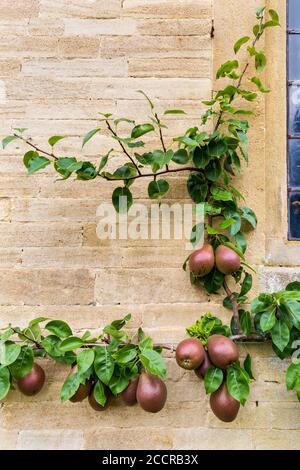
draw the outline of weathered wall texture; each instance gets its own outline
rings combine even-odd
[[[44,144],[51,133],[70,135],[59,147],[65,154],[73,154],[80,148],[81,136],[97,125],[97,112],[110,112],[139,118],[147,114],[147,106],[135,90],[143,88],[155,101],[159,110],[169,107],[182,107],[188,111],[188,117],[170,120],[169,137],[197,119],[201,112],[200,100],[211,96],[213,71],[223,59],[232,56],[231,46],[236,38],[247,34],[252,24],[254,8],[262,2],[253,0],[16,0],[0,0],[0,135],[6,135],[11,127],[29,127],[34,141]],[[131,326],[141,324],[158,341],[177,341],[184,336],[184,328],[208,309],[228,319],[217,296],[209,302],[207,296],[191,287],[187,276],[180,268],[186,254],[183,241],[121,241],[101,242],[96,235],[96,209],[100,201],[110,200],[111,184],[101,182],[55,182],[51,169],[32,177],[26,176],[20,157],[24,148],[17,143],[1,153],[0,180],[0,322],[3,326],[10,321],[22,324],[39,314],[69,321],[75,329],[95,329],[129,311],[135,316]],[[0,408],[0,448],[24,449],[51,448],[146,448],[161,449],[184,448],[252,449],[273,448],[299,449],[300,433],[300,408],[293,394],[285,392],[284,373],[286,365],[274,357],[269,346],[244,346],[254,357],[256,381],[253,386],[249,403],[233,425],[221,424],[210,412],[203,388],[193,374],[183,372],[169,358],[168,405],[159,415],[152,416],[137,408],[123,408],[118,402],[101,417],[86,405],[59,404],[59,388],[67,372],[66,367],[46,363],[47,385],[38,397],[29,399],[14,391]],[[253,119],[251,161],[240,182],[247,195],[249,205],[256,210],[260,223],[257,232],[251,235],[250,261],[259,267],[265,264],[265,241],[276,243],[276,219],[273,215],[278,209],[278,198],[266,198],[265,181],[272,192],[281,194],[279,211],[285,212],[284,180],[279,178],[269,151],[265,152],[266,109],[271,123],[280,127],[275,136],[267,125],[267,144],[284,129],[284,100],[277,103],[278,93],[268,98],[267,108],[262,100],[257,107],[258,115]],[[281,9],[283,29],[269,34],[268,48],[273,57],[267,70],[266,82],[284,90],[284,1],[270,0],[270,4]],[[99,136],[86,146],[85,156],[96,159],[113,145],[108,136]],[[182,179],[173,176],[170,200],[183,200],[186,196]],[[146,200],[146,182],[138,184],[134,192],[137,198]],[[281,135],[280,151],[275,163],[285,167],[284,139]],[[276,287],[281,284],[282,272],[278,267],[275,278],[269,266],[268,271]],[[293,246],[292,264],[300,264],[298,247]],[[288,255],[279,261],[276,254],[271,264],[288,264]],[[283,277],[296,276],[295,269],[284,268]],[[215,40],[210,39],[211,21],[215,17]],[[274,123],[274,105],[283,112]],[[275,70],[281,70],[280,82],[274,83]],[[269,217],[275,219],[270,236]],[[269,168],[273,168],[272,187]],[[265,153],[268,163],[265,170]],[[271,47],[275,40],[277,49]]]

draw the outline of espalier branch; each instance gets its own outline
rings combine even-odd
[[[82,144],[83,148],[96,134],[108,133],[119,147],[125,159],[123,164],[114,170],[109,170],[115,149],[102,156],[98,165],[78,158],[63,156],[55,151],[56,144],[68,136],[55,135],[49,138],[49,149],[42,149],[26,136],[27,129],[16,129],[2,141],[3,148],[13,141],[21,140],[31,148],[22,158],[30,176],[51,164],[62,181],[74,176],[79,180],[89,181],[98,178],[121,183],[112,193],[112,202],[117,212],[121,211],[120,198],[126,197],[128,211],[132,205],[135,179],[147,178],[149,198],[159,201],[169,192],[168,175],[181,172],[187,176],[187,190],[193,202],[204,204],[206,241],[204,246],[191,254],[183,265],[185,271],[189,267],[191,282],[211,294],[225,291],[224,307],[233,312],[230,326],[222,324],[221,320],[208,312],[187,330],[188,337],[177,346],[176,359],[180,367],[194,371],[204,382],[206,393],[211,394],[210,403],[212,410],[219,419],[229,422],[236,418],[241,404],[245,406],[249,393],[249,383],[254,380],[250,355],[241,366],[236,341],[272,341],[274,351],[281,359],[293,356],[295,342],[300,339],[300,282],[294,282],[281,292],[262,294],[252,301],[250,310],[246,310],[252,285],[252,268],[246,263],[247,231],[256,229],[257,219],[252,209],[246,206],[244,197],[233,183],[242,168],[242,162],[248,162],[248,139],[249,123],[246,117],[253,115],[250,104],[261,94],[270,93],[258,76],[266,67],[267,59],[260,47],[260,40],[268,28],[280,26],[277,12],[263,7],[256,10],[256,21],[251,35],[240,38],[234,45],[235,58],[224,62],[217,71],[216,78],[225,84],[204,104],[207,108],[201,119],[200,125],[187,129],[184,135],[174,136],[171,146],[164,137],[165,119],[168,115],[186,115],[183,109],[168,109],[161,116],[156,110],[154,104],[144,91],[139,91],[149,103],[150,117],[140,124],[127,118],[102,113],[98,127],[85,134]],[[161,355],[162,347],[153,345],[153,341],[140,330],[131,340],[122,329],[129,317],[106,326],[101,335],[93,339],[88,331],[81,337],[73,336],[71,328],[62,321],[50,321],[41,329],[40,324],[48,320],[42,317],[32,321],[25,329],[9,326],[2,332],[0,355],[0,399],[4,398],[15,382],[23,393],[29,394],[40,389],[44,381],[44,372],[34,362],[35,356],[45,356],[74,366],[61,391],[62,400],[80,401],[89,395],[91,407],[102,410],[109,402],[112,395],[122,394],[125,404],[132,405],[137,401],[146,411],[157,412],[164,406],[167,394],[164,382],[166,371]],[[295,390],[300,401],[300,364],[295,362],[288,368],[286,378],[288,390]],[[156,133],[158,148],[145,152],[145,136]],[[246,49],[248,59],[242,65],[237,58],[241,48]],[[197,226],[193,228],[190,241],[195,242]],[[229,287],[235,283],[234,291]],[[44,330],[52,334],[45,336]]]

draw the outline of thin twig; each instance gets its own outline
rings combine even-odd
[[[41,344],[37,341],[31,338],[27,335],[22,332],[18,332],[16,329],[12,328],[11,328],[14,333],[24,337],[25,338],[29,341],[33,343],[36,347],[38,349],[44,349]]]
[[[235,335],[230,337],[231,340],[238,342],[265,342],[269,341],[269,338],[258,334],[254,334],[248,335],[248,336],[244,334],[239,334],[241,335]]]
[[[125,179],[128,180],[132,180],[147,177],[156,177],[164,174],[182,172],[184,171],[195,172],[203,173],[203,170],[197,168],[191,167],[184,167],[186,168],[170,169],[166,170],[156,173],[151,173],[141,174],[127,178]],[[103,176],[99,175],[103,178],[109,181],[116,181],[116,180],[107,176]]]
[[[139,175],[141,175],[141,172],[136,163],[132,157],[126,149],[122,142],[118,139],[119,144],[123,151],[125,155],[129,158],[131,162],[135,167]],[[113,136],[118,138],[118,136],[117,134],[111,126],[108,120],[106,120],[106,123],[109,130],[111,132]]]
[[[241,85],[244,77],[250,65],[250,61],[248,59],[248,61],[245,65],[243,70],[242,70],[236,89],[240,88]],[[260,26],[259,31],[255,37],[252,43],[252,47],[255,47],[256,43],[257,43],[261,36],[261,28],[263,21],[264,17],[262,16],[260,20]],[[216,124],[214,130],[214,131],[218,130],[218,129],[221,124],[222,118],[224,114],[224,110],[221,110]],[[229,103],[231,103],[234,99],[234,95],[230,98]]]
[[[226,293],[229,299],[232,303],[233,307],[233,315],[236,328],[238,332],[238,335],[243,335],[243,331],[240,324],[239,315],[238,308],[239,310],[239,304],[237,300],[231,291],[225,279],[224,278],[223,286]]]
[[[58,157],[53,153],[45,151],[38,147],[27,139],[15,133],[13,135],[17,137],[33,148],[37,151],[53,158],[53,159],[58,160]]]

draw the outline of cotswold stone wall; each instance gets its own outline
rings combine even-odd
[[[45,146],[49,135],[59,134],[71,136],[59,144],[60,151],[68,155],[79,154],[83,134],[98,125],[99,112],[110,112],[139,119],[148,114],[147,104],[135,90],[142,89],[153,98],[159,111],[168,108],[184,108],[189,115],[168,120],[167,139],[197,122],[202,110],[201,100],[210,97],[215,84],[212,79],[214,70],[223,59],[232,55],[232,43],[251,29],[255,7],[262,2],[253,0],[39,0],[0,0],[0,133],[5,136],[11,127],[28,127],[35,142]],[[9,322],[22,325],[37,315],[65,319],[79,332],[88,329],[93,331],[128,312],[133,314],[132,328],[141,324],[157,341],[177,342],[184,336],[185,328],[208,309],[228,320],[230,315],[222,309],[220,295],[209,300],[204,293],[191,287],[181,265],[186,256],[185,241],[172,240],[100,241],[96,234],[96,210],[100,202],[109,201],[113,185],[102,181],[82,182],[56,182],[50,168],[32,177],[27,177],[21,158],[24,147],[17,142],[0,153],[0,323],[3,327]],[[108,411],[100,415],[92,411],[87,403],[60,405],[59,388],[68,371],[64,366],[45,361],[47,384],[36,398],[26,398],[15,391],[0,406],[0,448],[23,449],[56,448],[103,449],[150,448],[155,449],[198,448],[224,449],[299,448],[300,408],[293,393],[286,393],[284,379],[285,364],[276,359],[268,345],[241,346],[242,352],[253,354],[256,379],[249,402],[232,425],[221,424],[210,411],[203,388],[196,377],[179,369],[172,358],[168,358],[168,405],[155,417],[137,408],[124,408],[117,400]],[[251,161],[238,184],[246,190],[247,202],[257,213],[260,222],[257,232],[251,236],[249,261],[262,270],[262,287],[269,288],[269,275],[277,287],[283,283],[281,268],[265,267],[265,240],[268,227],[265,206],[265,185],[269,174],[265,166],[265,104],[262,100],[257,106],[251,134]],[[114,145],[108,135],[98,136],[84,148],[84,156],[96,161]],[[187,197],[183,178],[171,177],[170,202],[184,202]],[[147,197],[147,182],[143,181],[135,185],[134,196],[145,203]],[[284,268],[283,279],[295,276],[296,268]],[[274,61],[270,60],[265,82],[270,82]],[[270,1],[284,15],[284,2]],[[284,18],[280,46],[284,57]],[[213,17],[215,26],[215,39],[210,36]],[[276,159],[286,159],[283,151]],[[283,115],[281,129],[285,126]]]

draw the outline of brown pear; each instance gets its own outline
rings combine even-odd
[[[127,388],[121,393],[121,397],[125,405],[129,406],[133,406],[137,403],[137,399],[136,396],[139,379],[139,376],[131,380],[131,381]]]
[[[213,412],[217,418],[224,422],[231,422],[235,420],[238,414],[240,407],[240,402],[234,399],[229,393],[225,381],[222,386],[215,392],[211,394],[210,401],[210,405]]]
[[[230,338],[220,335],[213,335],[208,338],[208,353],[211,361],[217,368],[225,369],[230,366],[233,362],[237,361],[239,357],[238,349],[236,345]]]
[[[106,402],[104,406],[100,405],[96,400],[93,392],[94,390],[94,386],[92,389],[88,398],[89,403],[92,408],[96,411],[103,411],[107,409],[108,408],[111,401],[112,395],[108,387],[104,386],[105,394],[107,399]]]
[[[176,360],[179,366],[187,370],[193,370],[199,368],[203,362],[205,358],[205,351],[203,346],[199,339],[195,338],[189,338],[184,340],[179,343],[176,349]]]
[[[201,364],[199,368],[195,369],[195,374],[201,379],[203,379],[204,378],[207,371],[212,365],[212,363],[210,360],[208,353],[205,350],[205,355],[203,363]]]
[[[215,255],[216,261],[216,265],[219,271],[225,275],[229,275],[235,272],[240,268],[241,264],[241,260],[239,255],[233,250],[224,245],[220,245],[216,250]]]
[[[24,395],[31,396],[36,395],[42,388],[44,384],[45,380],[45,373],[41,366],[36,363],[34,363],[32,370],[27,374],[16,382],[19,389]]]
[[[80,402],[84,400],[84,399],[88,397],[92,387],[92,383],[89,379],[85,384],[80,384],[79,387],[75,393],[70,399],[71,402],[74,403]],[[76,368],[72,368],[70,372],[69,376],[74,374],[77,372]]]
[[[167,389],[165,383],[157,376],[151,374],[147,372],[143,372],[140,376],[138,384],[137,389],[136,397],[139,404],[144,410],[148,412],[155,413],[161,411],[165,404],[167,397]]]
[[[189,269],[195,276],[199,277],[203,277],[210,273],[214,266],[215,262],[215,258],[213,249],[211,245],[207,244],[200,249],[193,252],[189,259]]]

